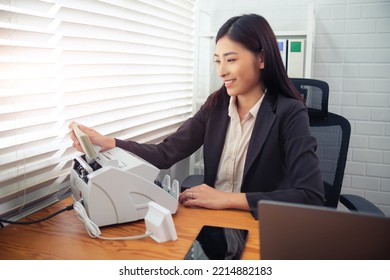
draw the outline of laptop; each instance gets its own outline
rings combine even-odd
[[[258,206],[258,212],[260,232],[260,258],[271,260],[352,260],[359,259],[368,260],[385,259],[390,260],[390,217],[342,211],[330,208],[271,201],[259,201]]]

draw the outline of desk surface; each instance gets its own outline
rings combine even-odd
[[[91,238],[88,234],[83,223],[77,217],[74,210],[64,212],[50,219],[40,223],[28,225],[10,225],[0,229],[0,259],[21,259],[30,260],[35,259],[48,260],[53,259],[66,260],[119,259],[123,260],[134,259],[140,260],[153,259],[183,259],[186,253],[203,225],[209,225],[249,229],[248,239],[241,259],[259,259],[259,228],[258,223],[249,212],[236,210],[214,210],[195,208],[187,208],[180,205],[177,213],[173,217],[178,237],[177,241],[170,241],[159,244],[149,237],[140,240],[112,241]],[[129,223],[105,227],[101,228],[102,236],[111,237],[140,235],[146,232],[144,220]],[[24,220],[33,220],[47,216],[64,207],[71,204],[72,200],[68,198],[31,215]]]

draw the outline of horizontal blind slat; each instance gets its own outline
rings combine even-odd
[[[118,0],[96,1],[65,0],[52,2],[33,0],[16,0],[6,4],[0,3],[0,215],[33,207],[34,203],[44,201],[69,186],[69,174],[72,161],[76,153],[67,134],[69,121],[75,120],[97,129],[104,134],[124,139],[131,138],[141,142],[157,142],[174,132],[190,115],[192,111],[194,41],[193,37],[194,1],[126,1]]]

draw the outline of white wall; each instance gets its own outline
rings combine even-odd
[[[308,4],[313,4],[315,12],[315,25],[313,68],[312,78],[326,80],[330,86],[329,111],[343,115],[351,122],[352,130],[351,140],[342,193],[351,193],[361,195],[377,205],[390,217],[390,0],[229,0],[199,0],[198,5],[211,15],[210,32],[215,32],[229,17],[245,13],[257,13],[263,15],[270,23],[274,31],[290,31],[306,29],[307,11]]]

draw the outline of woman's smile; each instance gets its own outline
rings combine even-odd
[[[235,81],[237,80],[235,79],[230,79],[228,80],[224,80],[224,84],[226,88],[229,88],[233,86]]]

